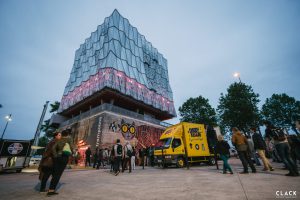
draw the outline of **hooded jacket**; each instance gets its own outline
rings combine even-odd
[[[247,138],[239,131],[235,133],[232,135],[232,143],[235,145],[239,145],[246,144],[247,146]]]

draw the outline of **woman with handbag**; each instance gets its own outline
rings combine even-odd
[[[253,172],[251,173],[256,173],[256,169],[249,155],[248,149],[247,138],[240,132],[238,128],[234,127],[235,128],[232,128],[233,135],[232,136],[232,143],[236,148],[238,152],[239,159],[240,159],[243,165],[244,171],[240,173],[242,174],[248,174],[248,163]]]
[[[40,189],[40,193],[43,193],[47,191],[45,190],[47,181],[49,178],[53,173],[53,159],[52,148],[57,141],[61,139],[61,133],[57,132],[55,134],[54,132],[53,138],[48,144],[43,155],[38,169],[40,173],[39,178],[41,182]]]
[[[57,195],[58,194],[55,190],[58,183],[62,175],[64,170],[67,166],[70,155],[72,155],[72,147],[73,143],[71,138],[69,137],[70,131],[65,129],[62,133],[62,135],[61,139],[56,142],[53,146],[52,148],[52,152],[54,157],[54,164],[53,173],[49,189],[47,196]]]

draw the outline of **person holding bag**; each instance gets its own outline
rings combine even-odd
[[[48,144],[43,155],[39,166],[38,169],[40,173],[39,178],[41,182],[40,189],[40,193],[42,193],[46,192],[45,187],[46,189],[46,184],[51,174],[52,176],[53,172],[53,159],[52,149],[54,145],[57,141],[61,139],[61,133],[57,132],[55,134],[54,132],[53,138]]]
[[[253,172],[251,173],[256,173],[256,169],[249,155],[248,151],[247,138],[240,132],[238,128],[234,127],[235,128],[232,128],[233,135],[232,136],[232,143],[236,148],[238,152],[239,157],[243,165],[244,171],[240,173],[242,174],[248,174],[248,163]]]
[[[52,152],[54,157],[54,165],[52,178],[47,196],[57,195],[58,194],[55,190],[63,173],[63,172],[67,165],[69,158],[70,155],[72,155],[72,147],[73,143],[70,137],[69,138],[70,131],[65,129],[62,133],[62,135],[61,139],[56,142],[53,146],[52,148]]]

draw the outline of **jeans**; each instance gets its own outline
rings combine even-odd
[[[91,161],[90,156],[87,156],[85,161],[85,165],[86,167],[88,163],[89,165],[87,166],[91,166]]]
[[[295,175],[299,175],[299,173],[297,167],[297,166],[293,161],[290,155],[290,148],[287,142],[283,142],[285,143],[280,143],[275,145],[275,147],[280,157],[285,165],[288,169],[290,174]]]
[[[54,164],[53,173],[49,189],[51,190],[55,190],[58,183],[65,168],[66,168],[69,158],[68,156],[62,156],[54,159]]]
[[[252,170],[252,172],[256,172],[256,170],[255,166],[254,166],[252,161],[250,157],[248,152],[246,151],[238,151],[238,154],[243,166],[244,170],[244,172],[248,172],[248,163],[249,165]]]
[[[261,166],[261,164],[259,160],[256,155],[255,151],[252,151],[251,154],[252,158],[254,159],[255,163],[257,166]]]
[[[129,172],[131,172],[131,157],[125,157],[122,164],[122,171],[123,173],[129,162]]]
[[[104,164],[104,160],[100,158],[98,159],[97,159],[96,163],[97,161],[97,168],[98,170],[101,165],[101,162],[103,167],[106,166]]]
[[[135,156],[132,156],[131,159],[131,166],[132,170],[135,170]]]
[[[46,187],[46,184],[51,174],[52,176],[53,172],[53,167],[42,167],[42,172],[43,174],[41,180],[40,191],[44,191]]]
[[[222,155],[221,153],[220,157],[223,161],[223,171],[225,174],[228,169],[230,172],[232,172],[231,166],[230,166],[228,162],[229,156],[227,155]]]

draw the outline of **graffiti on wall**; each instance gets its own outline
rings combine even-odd
[[[116,120],[109,124],[109,130],[115,133],[117,132],[121,132],[124,139],[128,141],[133,139],[136,133],[136,129],[135,124],[134,122],[130,123],[129,122],[122,119],[120,124],[117,124]]]
[[[122,134],[125,140],[132,140],[134,137],[136,133],[135,123],[133,121],[131,124],[126,122],[122,118],[121,124],[119,126]]]
[[[144,125],[140,125],[142,126],[138,126],[136,132],[136,137],[138,141],[137,149],[139,149],[149,147],[154,145],[158,142],[160,137],[164,130],[165,129],[157,128],[152,126]]]

